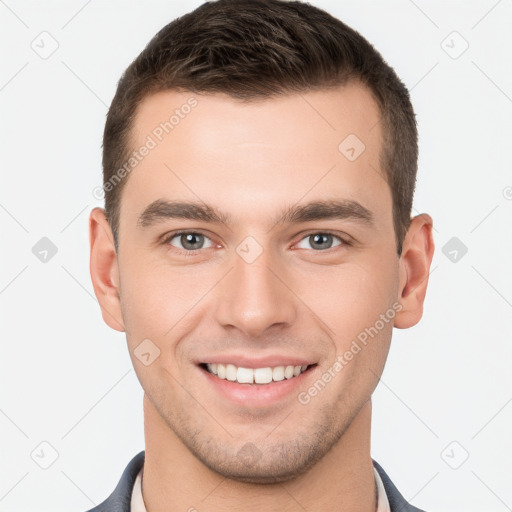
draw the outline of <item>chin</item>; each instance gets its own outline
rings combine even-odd
[[[195,453],[196,457],[207,467],[221,476],[239,482],[253,484],[277,484],[292,480],[305,473],[321,459],[324,454],[325,446],[321,450],[319,446],[312,450],[298,449],[296,443],[291,446],[267,446],[265,453],[261,453],[252,443],[247,443],[233,457],[226,454],[227,450],[218,449],[207,453]]]

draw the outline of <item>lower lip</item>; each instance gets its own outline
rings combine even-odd
[[[205,376],[208,380],[209,384],[222,396],[235,404],[246,407],[264,407],[269,406],[291,396],[296,398],[300,392],[306,389],[305,382],[309,377],[316,370],[317,366],[311,366],[304,372],[293,378],[280,381],[273,381],[267,384],[243,384],[220,378],[201,367],[198,368]]]

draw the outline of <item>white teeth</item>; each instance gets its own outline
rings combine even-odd
[[[254,369],[241,367],[238,367],[232,364],[209,363],[206,365],[209,372],[219,377],[233,382],[254,384],[267,384],[273,381],[281,381],[285,379],[290,379],[299,375],[307,369],[308,365],[298,366],[289,365],[285,366],[267,367]]]
[[[244,367],[239,367],[237,371],[237,378],[236,380],[240,383],[248,383],[252,384],[254,379],[254,373],[252,369],[242,368]]]
[[[254,382],[258,384],[266,384],[272,382],[273,374],[272,368],[268,367],[264,367],[266,368],[259,368],[254,370]]]
[[[237,368],[234,364],[228,364],[225,366],[226,370],[226,379],[232,381],[238,380],[237,379]]]
[[[217,364],[213,363],[211,363],[207,365],[209,371],[214,374],[216,375],[217,373]]]
[[[272,375],[272,379],[275,381],[280,381],[284,380],[284,370],[285,370],[284,366],[278,366],[273,369]]]

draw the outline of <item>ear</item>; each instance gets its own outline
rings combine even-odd
[[[90,270],[94,291],[100,305],[103,319],[111,328],[121,332],[125,331],[120,302],[119,283],[119,275],[117,259],[113,237],[104,209],[97,207],[91,211],[89,219],[90,261]]]
[[[416,325],[421,319],[423,312],[423,305],[426,293],[430,269],[434,251],[434,245],[432,233],[433,219],[427,214],[420,214],[412,219],[404,240],[401,256],[399,262],[399,295],[397,299],[403,308],[395,316],[394,326],[403,329]]]

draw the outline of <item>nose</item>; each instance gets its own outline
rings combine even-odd
[[[290,272],[286,271],[285,266],[272,259],[269,250],[265,250],[255,261],[249,262],[238,254],[234,256],[233,268],[221,282],[219,290],[219,304],[216,311],[218,323],[225,328],[230,326],[238,329],[251,339],[259,337],[269,328],[290,327],[295,322],[299,300],[293,292],[293,285],[290,281]]]

